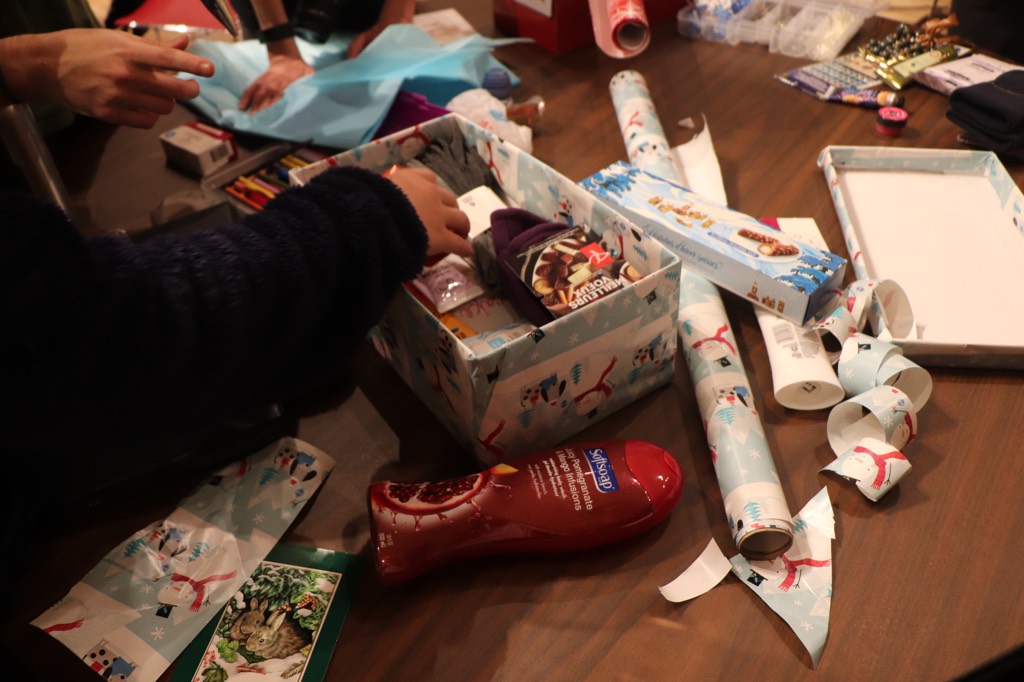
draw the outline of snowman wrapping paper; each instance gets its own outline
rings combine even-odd
[[[166,517],[133,534],[107,554],[63,599],[36,618],[32,623],[58,640],[104,679],[155,682],[262,561],[319,488],[335,464],[332,458],[313,446],[291,437],[283,438],[256,453],[215,473]]]

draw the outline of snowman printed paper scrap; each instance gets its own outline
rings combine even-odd
[[[323,452],[295,438],[283,438],[249,457],[219,471],[167,516],[134,534],[113,550],[58,602],[32,623],[63,643],[104,679],[155,682],[268,554],[333,468],[335,462]]]
[[[827,637],[832,590],[832,541],[834,537],[834,515],[827,489],[823,487],[794,518],[794,541],[792,546],[778,558],[766,561],[751,561],[739,554],[731,558],[732,571],[746,585],[761,597],[791,627],[810,654],[814,667],[819,662]]]

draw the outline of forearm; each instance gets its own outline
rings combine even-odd
[[[27,34],[0,39],[0,76],[3,80],[5,87],[0,89],[0,106],[18,102],[53,99],[51,90],[54,86],[55,77],[54,70],[56,58],[59,53],[53,34]]]
[[[92,429],[129,423],[158,430],[174,424],[194,425],[288,397],[321,379],[353,353],[401,283],[419,272],[426,252],[426,235],[411,205],[397,188],[367,172],[333,171],[320,183],[288,192],[242,224],[184,237],[159,238],[136,244],[114,236],[84,241],[50,218],[48,226],[21,218],[22,230],[12,223],[2,228],[23,242],[16,251],[9,247],[0,309],[15,331],[0,340],[5,380],[0,386],[4,418],[28,423],[39,419],[39,406],[57,400],[69,414],[47,417],[88,418]]]
[[[290,20],[281,0],[252,0],[252,5],[260,30],[264,31],[277,26],[288,24]],[[275,40],[270,40],[266,42],[267,49],[270,56],[281,56],[301,59],[301,55],[294,37],[286,37]]]

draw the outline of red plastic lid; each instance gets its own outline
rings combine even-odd
[[[892,106],[879,108],[877,122],[882,125],[897,127],[903,127],[906,123],[908,118],[908,114],[903,108]]]
[[[631,440],[626,443],[625,461],[627,465],[640,484],[646,491],[651,501],[654,518],[659,521],[668,516],[678,501],[682,491],[683,475],[676,460],[665,450],[648,442],[637,440]]]
[[[892,106],[879,108],[876,120],[876,131],[881,134],[889,136],[899,136],[907,122],[908,114],[903,108]]]

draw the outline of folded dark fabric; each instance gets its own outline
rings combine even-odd
[[[553,315],[527,285],[508,264],[508,257],[521,252],[531,245],[541,242],[554,235],[571,229],[567,223],[551,221],[525,210],[517,208],[507,208],[494,211],[491,215],[491,230],[498,267],[499,288],[516,310],[533,324],[540,326],[554,319]]]
[[[947,115],[950,120],[967,129],[980,131],[984,134],[1012,135],[1024,130],[1024,69],[1017,69],[1002,74],[992,81],[955,89],[950,96],[950,109]]]
[[[1014,135],[1003,135],[992,133],[986,133],[973,129],[965,128],[963,133],[960,137],[961,141],[970,146],[1002,154],[1024,158],[1024,129]]]

